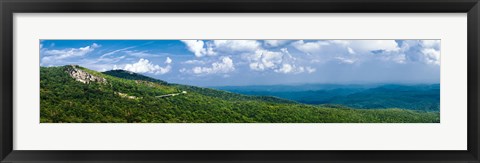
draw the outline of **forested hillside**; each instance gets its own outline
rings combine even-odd
[[[268,96],[249,96],[212,89],[184,85],[172,84],[131,72],[120,70],[115,70],[101,73],[81,67],[71,65],[58,67],[41,67],[40,94],[41,101],[40,119],[41,123],[57,123],[61,122],[78,123],[384,123],[436,123],[440,121],[438,112],[430,112],[406,110],[394,108],[370,110],[366,109],[354,109],[340,105],[313,105],[303,104],[289,100]]]
[[[440,111],[440,84],[427,84],[405,85],[396,84],[344,85],[322,84],[306,84],[308,85],[284,86],[277,85],[271,86],[239,86],[215,87],[215,88],[241,94],[252,95],[265,95],[279,97],[307,104],[339,104],[353,108],[368,109],[398,108],[405,109],[427,111]]]

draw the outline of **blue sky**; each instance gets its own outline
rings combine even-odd
[[[71,64],[75,64],[98,71],[106,71],[114,69],[122,69],[146,75],[169,82],[201,86],[252,85],[323,83],[357,84],[378,83],[440,83],[440,40],[40,40],[40,66],[59,66]]]

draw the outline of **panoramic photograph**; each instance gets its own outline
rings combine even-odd
[[[40,66],[40,123],[440,123],[440,61],[441,55],[440,40],[244,40],[231,39],[227,40],[39,40]]]

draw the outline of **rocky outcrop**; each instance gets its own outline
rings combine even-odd
[[[95,76],[89,73],[82,70],[76,65],[72,65],[68,67],[67,67],[66,71],[70,76],[78,81],[83,83],[88,84],[92,82],[96,82],[104,84],[108,82],[107,81],[105,78]]]

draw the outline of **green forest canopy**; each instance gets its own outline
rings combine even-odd
[[[58,67],[41,67],[40,94],[41,101],[40,119],[41,123],[436,123],[440,122],[439,111],[432,112],[408,110],[396,108],[382,109],[355,109],[339,105],[309,105],[270,96],[249,96],[212,89],[185,85],[173,84],[134,73],[121,70],[114,70],[101,73],[81,67],[65,66]],[[87,84],[77,81],[69,75],[68,71],[73,68],[86,72],[94,76],[106,79],[107,83],[91,82]],[[167,94],[178,94],[170,97],[158,97]]]

